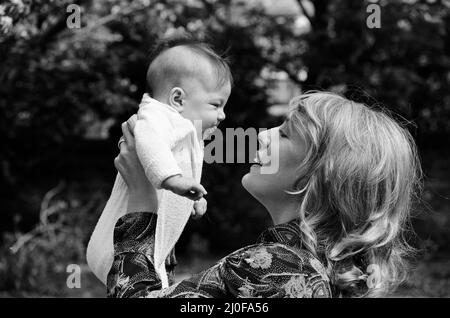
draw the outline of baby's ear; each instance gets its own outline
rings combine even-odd
[[[179,87],[175,87],[171,89],[169,99],[169,105],[173,107],[179,112],[182,113],[184,109],[184,105],[185,93],[183,89]]]

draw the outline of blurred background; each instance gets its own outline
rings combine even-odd
[[[157,39],[177,31],[188,31],[213,43],[217,49],[230,55],[236,84],[227,106],[227,118],[220,128],[270,127],[281,123],[289,100],[302,92],[312,89],[330,90],[369,104],[380,103],[412,123],[408,126],[418,145],[425,175],[422,199],[415,207],[413,223],[415,232],[411,241],[420,251],[411,277],[396,295],[404,297],[450,297],[450,88],[450,0],[349,1],[327,0],[136,0],[80,1],[4,0],[0,2],[0,133],[1,137],[0,168],[0,297],[105,297],[105,289],[86,267],[85,250],[90,235],[110,193],[116,173],[113,164],[122,122],[135,112],[144,90],[148,51]],[[228,253],[254,241],[270,220],[263,208],[241,186],[240,179],[248,169],[248,164],[213,163],[204,165],[203,183],[208,191],[208,213],[202,220],[190,222],[177,247],[179,265],[177,279],[201,270]],[[81,269],[81,288],[70,288],[66,285],[68,264],[78,264]],[[68,19],[74,11],[67,7],[75,3],[80,10],[80,28],[69,28]],[[379,24],[369,16],[379,8]]]

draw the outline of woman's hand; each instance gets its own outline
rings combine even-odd
[[[146,176],[143,168],[137,156],[135,145],[135,140],[133,134],[134,126],[137,119],[137,115],[133,115],[128,121],[123,123],[121,127],[123,134],[119,143],[120,153],[114,160],[114,164],[116,168],[121,175],[127,185],[130,194],[127,212],[142,212],[144,211],[157,213],[157,196],[155,188],[151,185]]]

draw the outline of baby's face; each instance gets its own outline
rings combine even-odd
[[[217,82],[214,80],[209,83],[196,79],[192,79],[188,84],[187,82],[185,89],[186,95],[183,104],[184,108],[182,116],[194,122],[195,121],[202,120],[202,134],[205,130],[210,129],[209,134],[225,119],[225,115],[224,108],[227,102],[231,92],[231,86],[228,81],[223,85],[217,88]]]

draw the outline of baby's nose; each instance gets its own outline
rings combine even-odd
[[[221,111],[219,111],[218,118],[219,122],[225,120],[226,116],[223,110]]]

